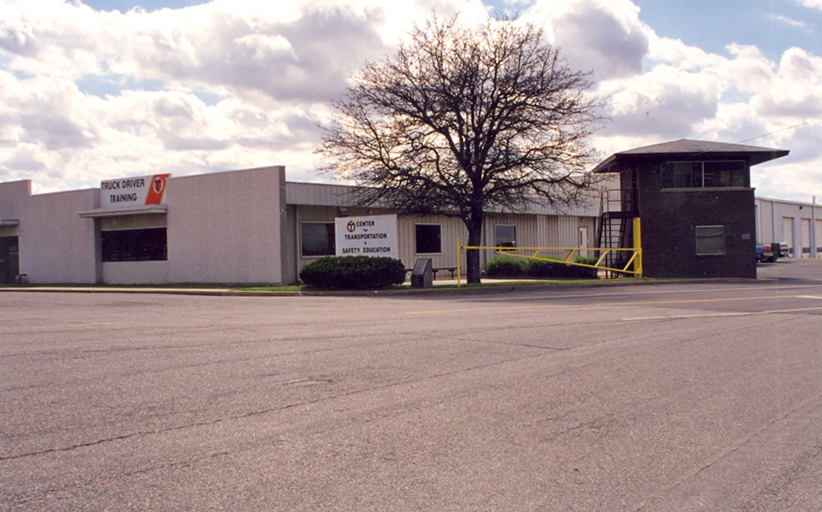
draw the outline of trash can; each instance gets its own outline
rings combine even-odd
[[[433,270],[432,259],[429,258],[425,259],[418,259],[415,264],[411,276],[411,284],[412,288],[429,288],[433,287]]]

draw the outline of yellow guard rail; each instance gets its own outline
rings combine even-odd
[[[457,285],[461,286],[461,270],[462,250],[489,250],[501,255],[517,258],[547,261],[570,265],[629,274],[642,278],[642,254],[639,229],[639,220],[637,217],[634,224],[634,248],[584,248],[562,247],[496,247],[462,246],[458,236],[457,241]],[[605,264],[610,254],[623,252],[631,253],[625,265],[621,267],[612,267]],[[574,262],[575,257],[583,252],[596,252],[600,255],[595,265]],[[561,253],[565,256],[559,259],[555,256],[551,258],[541,254],[545,252]]]

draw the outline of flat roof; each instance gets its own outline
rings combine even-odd
[[[744,156],[750,160],[750,165],[755,165],[788,155],[788,150],[778,149],[737,144],[712,142],[684,139],[642,147],[616,153],[597,165],[592,171],[596,173],[616,172],[621,161],[663,156],[674,157],[686,157],[693,158],[702,155],[735,155]]]

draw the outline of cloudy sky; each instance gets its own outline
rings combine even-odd
[[[617,151],[683,138],[750,144],[791,150],[789,157],[753,168],[753,181],[759,196],[809,201],[814,194],[822,203],[822,0],[484,0],[243,0],[74,0],[0,0],[0,181],[32,179],[35,193],[98,186],[102,179],[167,172],[180,175],[281,164],[286,165],[289,181],[315,181],[328,179],[316,173],[319,128],[331,115],[329,101],[343,94],[349,76],[366,62],[393,52],[400,37],[435,10],[443,16],[459,11],[463,20],[474,21],[505,11],[518,13],[520,19],[544,25],[547,43],[559,46],[575,68],[594,71],[597,93],[609,96],[611,121],[590,141],[605,157]]]

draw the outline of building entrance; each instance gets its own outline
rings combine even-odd
[[[19,273],[18,237],[14,236],[8,236],[6,237],[0,237],[0,283],[7,284],[14,283],[16,277]]]

